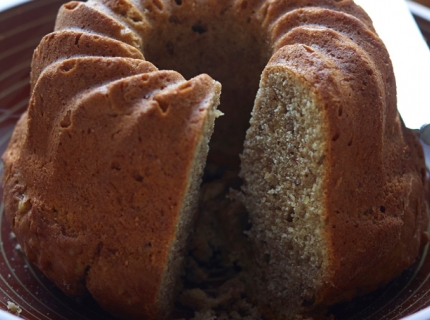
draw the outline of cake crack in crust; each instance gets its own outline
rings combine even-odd
[[[69,296],[90,295],[105,309],[123,319],[168,319],[183,311],[188,318],[203,319],[286,319],[324,313],[328,306],[374,290],[394,278],[413,263],[427,239],[428,206],[425,200],[427,186],[424,156],[416,135],[405,127],[396,109],[396,87],[390,57],[366,13],[351,0],[92,0],[67,2],[59,9],[54,32],[45,36],[33,54],[30,105],[18,123],[3,158],[5,171],[3,178],[5,213],[28,259]]]

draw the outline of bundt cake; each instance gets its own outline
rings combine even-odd
[[[249,280],[244,282],[250,297],[267,319],[288,319],[368,292],[388,282],[412,264],[427,239],[426,175],[423,152],[415,135],[404,126],[397,112],[395,80],[389,56],[365,12],[351,0],[89,0],[85,3],[74,1],[64,4],[59,11],[54,32],[44,37],[33,56],[31,79],[31,96],[28,111],[20,118],[5,155],[4,198],[6,215],[28,259],[68,295],[77,296],[89,292],[102,307],[121,318],[167,319],[179,289],[188,237],[196,217],[198,192],[206,160],[218,167],[241,168],[242,189],[234,195],[246,206],[249,222],[241,231],[248,256],[242,263]]]

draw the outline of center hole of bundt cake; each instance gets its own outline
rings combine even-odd
[[[249,14],[238,17],[238,11],[233,9],[216,13],[208,12],[207,8],[193,8],[190,13],[190,7],[183,4],[177,7],[170,16],[155,22],[157,25],[152,28],[153,32],[145,42],[143,50],[147,60],[152,62],[160,69],[174,70],[180,73],[187,79],[206,73],[222,84],[221,103],[219,109],[225,114],[215,122],[215,131],[211,139],[210,146],[209,161],[235,168],[239,167],[239,155],[242,149],[246,131],[249,125],[250,115],[258,88],[260,75],[270,56],[266,44],[262,39],[261,32],[253,21],[248,19],[244,20]]]
[[[228,279],[235,277],[240,270],[239,263],[232,252],[243,251],[244,230],[249,229],[247,213],[243,204],[228,197],[231,189],[240,190],[242,183],[238,177],[241,153],[259,84],[261,74],[271,55],[271,51],[262,34],[261,22],[253,21],[251,9],[246,6],[230,7],[219,12],[208,11],[208,6],[199,2],[192,2],[195,7],[184,1],[175,7],[170,15],[164,19],[158,19],[143,46],[144,57],[161,69],[174,70],[181,73],[187,80],[204,72],[222,84],[220,109],[225,115],[216,120],[214,131],[209,144],[209,155],[200,193],[198,217],[190,241],[190,254],[187,258],[183,292],[179,299],[183,305],[190,306],[189,300],[197,291],[192,288],[214,288],[214,278],[219,285]],[[214,289],[209,295],[223,295]],[[250,10],[246,14],[242,10]]]

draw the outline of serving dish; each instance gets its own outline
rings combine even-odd
[[[4,152],[16,122],[27,106],[29,95],[29,77],[32,52],[44,35],[52,31],[56,14],[64,0],[37,0],[0,12],[0,155]],[[34,267],[25,259],[3,214],[3,202],[0,206],[0,319],[14,318],[10,309],[14,309],[22,319],[114,319],[110,315],[100,309],[95,302],[90,299],[79,300],[68,298]],[[390,284],[371,294],[334,307],[330,311],[338,319],[362,320],[367,319],[399,319],[406,316],[410,320],[430,319],[430,310],[423,310],[430,305],[430,255],[428,245],[415,264]],[[0,163],[0,175],[4,172]],[[4,192],[0,187],[0,197]]]

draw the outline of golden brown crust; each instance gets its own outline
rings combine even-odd
[[[392,135],[386,133],[383,140],[369,139],[371,137],[356,138],[360,132],[368,131],[368,127],[355,128],[353,139],[363,153],[338,155],[332,160],[327,182],[327,211],[332,213],[328,218],[328,226],[332,228],[328,233],[332,247],[330,259],[332,267],[331,274],[331,286],[325,289],[325,304],[332,304],[339,301],[339,290],[343,292],[343,300],[348,300],[358,294],[363,294],[373,290],[389,281],[411,265],[418,255],[423,235],[427,232],[428,218],[428,210],[424,197],[427,190],[425,179],[425,166],[421,147],[416,137],[397,117],[396,121],[386,125],[392,130]],[[339,170],[345,163],[353,164],[347,175]],[[333,147],[333,155],[338,151]],[[340,243],[338,239],[345,239]],[[388,114],[383,116],[390,118]]]
[[[401,123],[398,113],[387,107],[379,91],[378,78],[386,79],[390,74],[367,73],[368,67],[356,48],[346,48],[348,41],[339,39],[339,43],[333,43],[333,49],[326,45],[323,50],[332,50],[355,51],[362,63],[351,64],[349,59],[360,61],[352,56],[336,56],[335,51],[327,61],[322,55],[315,56],[321,37],[302,37],[307,32],[323,32],[335,38],[331,31],[302,29],[290,34],[290,43],[315,44],[312,48],[305,45],[291,45],[281,48],[272,59],[268,66],[288,67],[304,79],[305,83],[312,83],[319,98],[324,112],[327,139],[325,155],[325,232],[329,245],[325,284],[317,292],[315,304],[329,305],[350,299],[355,295],[369,292],[384,284],[410,266],[417,256],[423,236],[427,232],[428,216],[424,195],[427,191],[423,153],[416,136]],[[341,64],[349,65],[348,70],[363,82],[351,81],[343,84],[336,78],[347,76]],[[373,124],[370,131],[369,123]],[[330,63],[332,59],[336,64]]]
[[[187,81],[175,71],[160,71],[144,58],[171,69],[177,67],[187,79],[208,69],[213,78],[224,80],[223,109],[229,116],[220,121],[214,137],[212,160],[236,166],[240,152],[260,72],[272,55],[262,79],[272,72],[293,72],[314,94],[323,112],[326,151],[324,185],[324,233],[327,244],[324,283],[316,291],[315,304],[328,305],[374,289],[406,269],[416,257],[427,222],[427,209],[423,197],[426,183],[422,152],[416,138],[401,122],[397,112],[394,77],[388,53],[375,33],[368,15],[351,0],[297,0],[281,1],[247,0],[167,1],[91,0],[86,3],[73,1],[60,8],[54,33],[45,37],[34,54],[31,81],[33,92],[28,112],[20,119],[5,156],[5,212],[28,258],[66,293],[75,296],[89,291],[104,308],[121,317],[158,319],[167,317],[169,312],[159,298],[184,199],[189,189],[191,167],[208,119],[219,94],[219,85],[206,74]]]
[[[361,20],[371,31],[374,31],[372,21],[362,8],[355,4],[353,0],[335,1],[337,0],[314,0],[310,2],[306,0],[293,0],[289,1],[272,1],[274,2],[267,1],[262,8],[264,15],[263,23],[267,26],[269,26],[285,14],[296,9],[311,7],[331,9],[329,10],[344,12],[354,16]]]
[[[55,28],[56,31],[68,29],[90,30],[98,34],[108,36],[123,42],[139,49],[142,49],[142,39],[124,25],[108,15],[88,5],[88,4],[76,1],[72,1],[62,6],[58,12]]]
[[[187,82],[179,74],[172,71],[157,71],[149,62],[120,58],[86,58],[68,60],[49,66],[34,89],[39,94],[32,99],[28,114],[28,129],[23,125],[18,126],[13,141],[24,141],[24,145],[14,152],[5,154],[5,186],[10,192],[6,200],[7,214],[28,258],[68,294],[77,295],[88,289],[96,300],[107,309],[119,315],[133,317],[144,315],[150,318],[158,317],[158,293],[171,242],[174,237],[179,212],[188,183],[188,174],[206,116],[212,106],[214,91],[219,90],[214,81],[204,74]],[[50,91],[54,83],[68,89],[57,96]],[[105,73],[94,73],[94,67],[103,67]],[[114,81],[105,86],[98,86],[108,80]],[[25,202],[25,213],[18,210]],[[57,108],[64,104],[63,111]]]
[[[325,97],[322,104],[330,107],[326,109],[326,117],[328,144],[326,163],[327,167],[326,180],[326,223],[329,229],[326,231],[331,243],[328,286],[324,288],[317,300],[329,305],[375,289],[399,274],[411,264],[417,256],[422,235],[427,229],[427,211],[423,196],[425,188],[422,176],[424,171],[424,163],[421,149],[411,132],[404,128],[395,107],[395,85],[391,67],[384,65],[381,60],[387,60],[372,56],[378,68],[354,47],[346,48],[347,39],[341,39],[332,47],[328,44],[322,45],[324,37],[316,34],[325,33],[333,41],[337,36],[330,30],[307,30],[303,27],[294,29],[283,38],[283,43],[306,43],[326,52],[326,56],[334,60],[341,71],[345,73],[344,79],[355,77],[361,81],[348,81],[353,94],[349,101],[342,87],[338,88],[339,96],[334,92],[330,93],[336,85],[319,89],[332,97]],[[310,72],[308,82],[326,86],[318,79],[313,79]],[[339,99],[345,104],[337,106],[332,102]],[[351,53],[339,55],[338,50]],[[312,32],[313,37],[305,35]],[[370,131],[369,123],[373,123]],[[333,83],[343,83],[337,80]],[[377,123],[374,119],[380,119]]]
[[[32,64],[31,85],[33,89],[40,75],[47,66],[59,60],[70,58],[74,56],[89,56],[112,57],[123,57],[144,60],[142,53],[133,47],[116,40],[98,35],[85,33],[81,31],[69,30],[49,34],[44,37],[35,51],[33,57]]]

